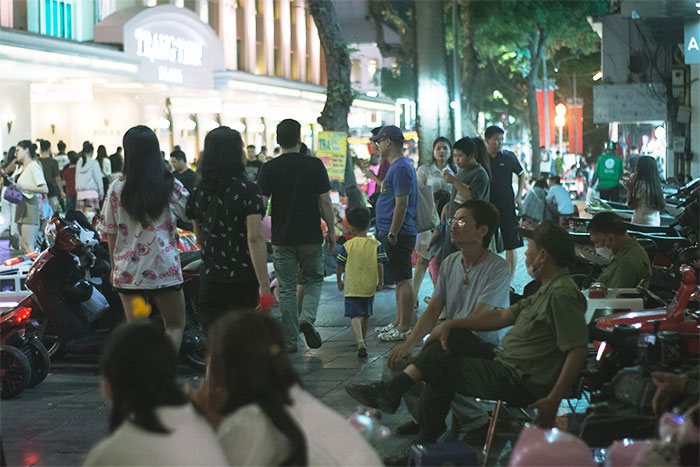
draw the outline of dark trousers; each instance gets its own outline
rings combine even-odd
[[[494,346],[484,341],[469,331],[461,329],[453,329],[448,339],[448,350],[443,350],[440,342],[433,342],[418,355],[413,362],[423,374],[426,386],[421,397],[419,414],[421,429],[418,440],[423,443],[434,442],[446,429],[445,420],[455,393],[492,400],[505,400],[512,404],[521,405],[528,405],[537,399],[524,384],[514,371],[494,359]]]
[[[600,197],[602,199],[617,202],[619,201],[619,185],[612,188],[604,189],[599,189]]]
[[[212,279],[202,274],[200,278],[198,302],[200,315],[204,323],[206,329],[221,316],[230,311],[254,310],[258,303],[259,291],[258,282],[228,282]]]

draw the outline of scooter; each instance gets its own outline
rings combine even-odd
[[[109,282],[110,267],[108,254],[89,225],[85,225],[77,220],[69,222],[55,215],[47,225],[46,236],[49,247],[41,253],[32,266],[26,280],[27,288],[34,293],[19,304],[31,309],[39,322],[39,336],[51,356],[60,356],[67,353],[89,355],[98,355],[108,333],[123,321],[124,315],[123,308],[118,295]],[[200,370],[205,368],[205,342],[203,328],[197,316],[197,293],[199,285],[199,263],[202,257],[199,251],[181,252],[187,315],[186,326],[180,353],[181,357],[191,366]],[[155,311],[151,318],[155,324],[160,322]]]
[[[37,336],[38,324],[32,317],[32,309],[25,307],[11,307],[3,310],[0,319],[0,399],[7,399],[16,397],[26,389],[38,385],[46,378],[50,365],[50,358],[46,349]]]

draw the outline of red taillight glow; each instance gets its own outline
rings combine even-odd
[[[3,264],[6,266],[11,266],[20,263],[24,261],[22,257],[15,257],[4,261]]]
[[[34,259],[38,257],[39,255],[39,253],[37,252],[29,252],[31,253],[27,253],[25,256],[30,259]]]
[[[22,322],[27,320],[29,319],[31,315],[32,309],[28,307],[22,307],[17,309],[15,317],[13,319],[17,324],[21,324]]]

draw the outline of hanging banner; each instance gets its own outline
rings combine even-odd
[[[341,132],[322,131],[318,135],[318,148],[317,155],[322,161],[328,171],[329,179],[344,182],[347,148],[347,133]]]

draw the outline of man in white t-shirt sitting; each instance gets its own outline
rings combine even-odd
[[[549,188],[546,198],[546,205],[548,213],[551,219],[555,220],[561,224],[562,218],[565,218],[574,214],[574,207],[567,189],[561,185],[561,181],[559,175],[551,175],[548,179],[548,184]]]
[[[459,251],[450,255],[442,262],[437,282],[429,305],[404,343],[396,347],[390,352],[387,363],[390,370],[401,370],[417,344],[421,344],[424,338],[436,324],[444,306],[447,320],[464,318],[475,310],[501,309],[509,307],[510,266],[508,262],[496,254],[489,251],[487,247],[499,224],[499,214],[495,206],[484,200],[468,200],[457,207],[451,225],[450,238]],[[451,409],[464,429],[478,435],[488,424],[488,415],[473,397],[455,396]],[[475,333],[486,342],[500,347],[501,337],[507,332],[508,328],[502,330]],[[418,414],[418,399],[422,386],[416,384],[413,397],[403,396],[410,413],[416,418]],[[417,432],[417,424],[410,422],[398,427],[399,434],[409,434]]]

